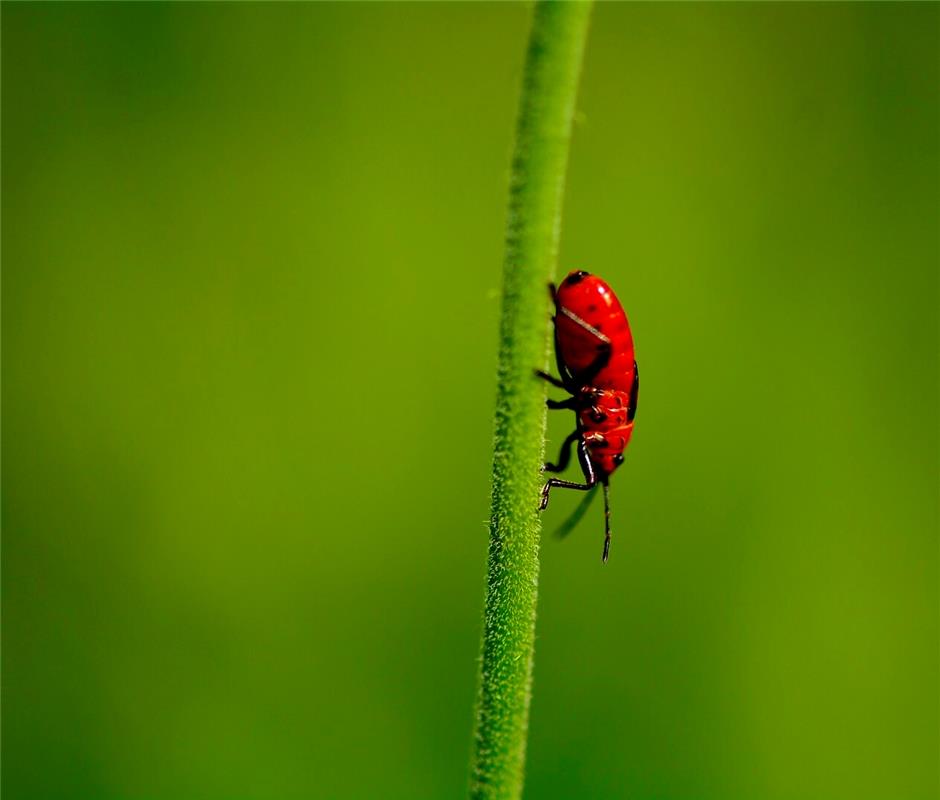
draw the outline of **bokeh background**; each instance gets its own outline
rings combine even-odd
[[[497,317],[508,159],[530,7],[520,4],[4,5],[2,37],[3,431],[3,792],[13,798],[460,798],[466,788],[484,580]],[[531,798],[936,798],[938,790],[938,27],[939,5],[599,5],[595,10],[574,137],[559,271],[586,267],[611,281],[631,315],[643,377],[637,433],[613,488],[615,537],[610,564],[602,568],[600,506],[566,542],[545,538],[526,796]],[[578,499],[558,497],[545,520],[555,528]],[[552,450],[572,425],[567,414],[550,422]]]

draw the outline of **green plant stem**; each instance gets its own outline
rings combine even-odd
[[[533,374],[534,367],[547,365],[550,329],[547,284],[553,279],[557,257],[561,210],[573,111],[591,7],[590,2],[549,2],[536,2],[526,59],[511,176],[502,302],[487,586],[471,792],[472,798],[519,798],[522,790],[531,685],[537,592],[540,525],[537,509],[545,438],[545,387]]]

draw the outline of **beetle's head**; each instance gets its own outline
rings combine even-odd
[[[590,276],[590,273],[580,270],[569,272],[562,284],[572,286],[578,284],[585,278]]]

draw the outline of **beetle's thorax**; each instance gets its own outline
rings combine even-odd
[[[587,448],[589,458],[598,471],[605,475],[611,474],[623,460],[622,455],[631,438],[634,424],[629,414],[630,394],[624,391],[584,386],[579,393],[578,427]]]

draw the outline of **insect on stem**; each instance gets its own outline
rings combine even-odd
[[[609,478],[624,462],[624,451],[632,436],[639,391],[639,375],[632,335],[625,311],[610,286],[600,278],[583,270],[571,271],[554,293],[555,354],[559,380],[541,371],[536,374],[554,385],[560,384],[571,396],[563,401],[548,400],[548,409],[571,409],[576,415],[576,430],[564,440],[558,461],[544,464],[545,472],[561,472],[569,462],[571,446],[577,441],[579,460],[586,482],[581,483],[550,477],[544,485],[539,508],[545,509],[552,488],[592,491],[596,483],[602,483],[605,502],[605,536],[602,560],[608,562],[611,538],[610,521]],[[576,513],[579,519],[587,505],[582,504]]]

